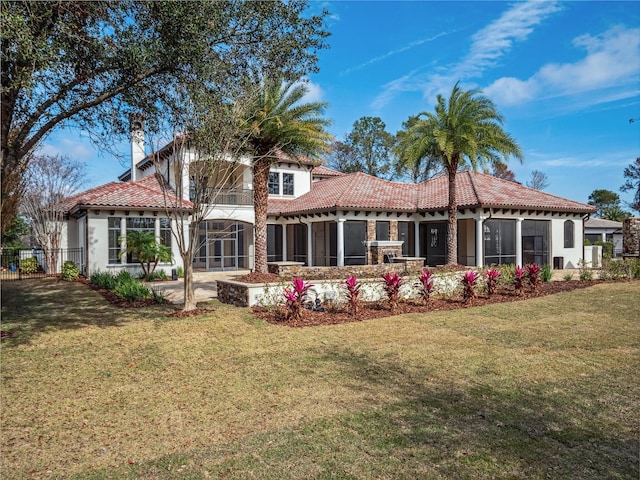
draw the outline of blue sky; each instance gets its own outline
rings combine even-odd
[[[640,155],[640,2],[386,2],[312,2],[310,10],[329,9],[330,49],[320,52],[319,73],[311,75],[309,99],[328,102],[327,116],[333,123],[329,130],[340,141],[351,131],[353,123],[362,116],[378,116],[386,123],[388,132],[395,133],[410,115],[433,110],[437,93],[447,96],[457,81],[466,89],[479,89],[494,101],[505,118],[504,128],[521,146],[525,157],[524,164],[510,163],[518,181],[526,183],[532,170],[542,170],[549,176],[547,192],[585,202],[594,189],[607,189],[619,193],[624,201],[632,196],[618,191],[623,182],[623,169]],[[113,180],[125,169],[118,158],[96,152],[86,139],[68,130],[51,137],[45,148],[49,151],[63,150],[70,156],[86,163],[93,186]],[[128,155],[128,145],[122,144],[123,155]]]

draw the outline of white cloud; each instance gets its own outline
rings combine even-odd
[[[88,140],[82,139],[81,137],[75,138],[71,138],[64,136],[66,137],[59,138],[53,143],[44,143],[38,148],[38,153],[44,155],[55,156],[59,155],[68,157],[73,160],[77,161],[84,162],[94,159],[96,156],[96,150],[89,144]]]
[[[640,75],[640,28],[630,29],[618,26],[596,36],[583,35],[574,39],[574,46],[586,49],[586,55],[576,62],[563,64],[551,63],[543,66],[527,80],[520,80],[512,78],[503,78],[498,80],[483,91],[498,103],[509,104],[519,104],[529,101],[543,91],[545,97],[554,97],[562,95],[573,95],[603,89],[633,85],[632,91],[625,93],[618,92],[614,95],[619,98],[628,98],[635,94]],[[609,93],[606,97],[591,97],[590,104],[600,103],[610,97]]]
[[[558,2],[554,1],[541,2],[536,0],[531,0],[526,2],[518,3],[501,15],[498,19],[474,34],[468,54],[459,62],[441,70],[447,73],[443,73],[409,77],[405,76],[386,84],[382,93],[375,99],[374,104],[380,107],[389,102],[394,96],[396,82],[401,79],[405,90],[422,91],[424,98],[434,98],[436,94],[449,92],[454,84],[460,80],[464,81],[481,76],[485,70],[496,65],[501,57],[508,53],[514,43],[525,41],[535,28],[549,16],[562,8]],[[517,84],[509,85],[513,91],[512,95],[516,94]]]
[[[300,83],[304,84],[307,89],[307,93],[305,95],[301,100],[302,103],[309,103],[322,102],[323,97],[324,93],[319,85],[307,79],[303,79]]]

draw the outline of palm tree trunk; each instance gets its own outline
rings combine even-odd
[[[253,170],[254,192],[255,232],[255,271],[258,273],[268,273],[267,260],[267,229],[266,225],[267,217],[268,187],[268,182],[271,163],[269,157],[260,157],[254,164]]]
[[[447,264],[454,265],[458,263],[457,256],[457,212],[456,189],[456,178],[458,162],[456,161],[448,165],[448,183],[449,187],[448,204],[448,218],[447,241]]]

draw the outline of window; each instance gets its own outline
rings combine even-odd
[[[274,172],[270,172],[269,177],[268,186],[269,194],[274,195],[278,195],[279,193],[279,173]]]
[[[389,240],[389,236],[390,222],[386,221],[376,221],[376,240],[381,241],[385,241]]]
[[[160,218],[160,243],[171,249],[172,241],[171,220],[167,218]]]
[[[485,263],[488,265],[515,264],[515,220],[486,220],[484,223],[484,241]]]
[[[108,262],[111,264],[117,264],[122,262],[119,256],[121,248],[119,240],[121,233],[121,219],[118,217],[108,217]]]
[[[283,186],[282,193],[284,195],[294,195],[294,175],[290,173],[283,173],[282,177],[283,183],[282,188]]]
[[[270,262],[278,261],[282,261],[282,238],[283,232],[282,225],[267,224],[267,260]]]
[[[126,227],[127,231],[149,231],[153,232],[155,239],[155,218],[150,218],[141,217],[139,218],[126,218]],[[127,256],[127,263],[137,263],[138,261],[137,255],[130,253]]]
[[[367,239],[367,222],[363,221],[346,221],[344,225],[344,261],[345,265],[362,265],[366,264],[367,256],[366,248],[363,242]]]
[[[574,248],[574,222],[570,220],[564,221],[564,248]]]

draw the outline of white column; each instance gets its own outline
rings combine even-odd
[[[154,226],[155,232],[154,231],[155,238],[157,243],[160,243],[160,219],[156,217],[155,220]]]
[[[415,222],[414,220],[414,256],[416,257],[420,257],[420,231],[419,227],[420,223],[417,219]]]
[[[282,226],[282,261],[287,261],[287,225],[285,224],[283,225]]]
[[[475,232],[475,245],[476,267],[484,267],[483,246],[483,237],[484,239],[483,230],[483,223],[486,218],[485,216],[481,216],[476,219]]]
[[[313,264],[313,253],[312,248],[313,244],[312,231],[312,223],[309,221],[307,224],[307,266],[312,266]]]
[[[344,225],[345,219],[340,218],[336,220],[337,224],[337,266],[339,267],[344,266]]]
[[[515,233],[516,237],[516,241],[515,245],[516,249],[516,265],[522,267],[522,226],[523,218],[521,217],[516,219],[516,228]]]

